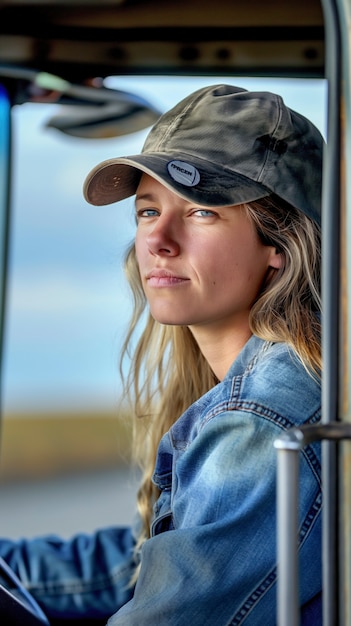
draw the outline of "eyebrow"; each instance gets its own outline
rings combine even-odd
[[[137,194],[135,200],[135,202],[142,200],[149,201],[155,201],[156,197],[154,194],[150,193],[146,193],[142,194]]]

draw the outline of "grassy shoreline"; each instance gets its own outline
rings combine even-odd
[[[81,471],[125,465],[130,463],[130,420],[122,414],[117,416],[109,413],[83,412],[70,414],[66,413],[31,415],[33,414],[21,414],[5,415],[2,420],[1,433],[0,466],[0,482],[30,479],[39,479]]]

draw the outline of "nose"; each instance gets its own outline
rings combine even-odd
[[[176,223],[176,218],[169,216],[161,215],[147,236],[146,242],[151,253],[158,256],[176,256],[180,254],[179,232],[179,228]]]

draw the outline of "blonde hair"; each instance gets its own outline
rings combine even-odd
[[[124,382],[127,395],[132,403],[134,415],[134,460],[142,467],[143,476],[138,495],[138,507],[143,526],[138,546],[149,536],[153,505],[159,494],[151,480],[159,441],[162,436],[189,406],[218,382],[187,326],[166,326],[155,321],[148,312],[146,299],[142,288],[133,244],[127,254],[125,264],[126,273],[134,299],[134,313],[122,352],[121,373],[126,356],[130,359],[129,372]],[[255,301],[250,314],[250,326],[253,333],[265,340],[288,343],[311,375],[319,375],[321,368],[320,333],[320,229],[311,219],[276,197],[269,197],[244,205],[263,243],[274,246],[284,257],[283,268],[274,271]],[[134,349],[133,340],[146,314],[147,320]]]

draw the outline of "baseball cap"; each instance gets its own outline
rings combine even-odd
[[[322,161],[324,141],[318,129],[305,117],[286,106],[281,96],[268,92],[256,92],[225,84],[203,87],[189,95],[160,117],[150,131],[140,154],[109,159],[98,164],[88,175],[84,183],[83,193],[86,200],[93,205],[107,205],[134,195],[143,172],[150,175],[171,190],[187,200],[205,206],[230,206],[249,202],[274,194],[319,223],[321,212]]]

